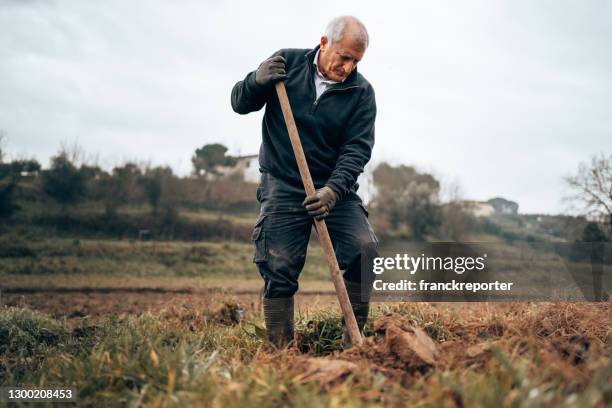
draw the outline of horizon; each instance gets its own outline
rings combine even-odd
[[[72,145],[63,144],[53,156],[59,154],[62,150],[68,153],[68,156],[76,152],[77,156],[75,163],[79,168],[81,165],[94,166],[98,166],[104,171],[111,173],[114,167],[121,167],[127,164],[135,164],[142,170],[147,168],[162,167],[170,167],[175,175],[180,178],[198,178],[191,171],[183,174],[177,172],[173,166],[161,163],[154,163],[150,160],[136,159],[135,158],[123,161],[107,166],[100,165],[95,159],[96,155],[88,155],[82,147],[73,143]],[[455,201],[467,203],[488,203],[492,200],[501,198],[518,204],[519,208],[518,215],[539,216],[567,216],[580,217],[585,215],[579,213],[540,213],[522,212],[520,202],[508,197],[501,195],[494,196],[480,200],[473,199],[469,197],[462,196],[451,198],[445,190],[452,187],[452,185],[441,185],[440,192],[440,200],[441,204],[445,204]],[[370,179],[375,168],[371,168],[362,174],[358,181],[360,185],[358,193],[364,200],[366,204],[371,200],[375,191],[368,190],[377,187],[369,185],[374,184]],[[42,162],[33,156],[15,156],[8,152],[3,150],[4,160],[0,160],[0,163],[16,160],[27,160],[32,159],[37,161],[41,166],[42,170],[48,169],[50,165],[51,157],[48,163]],[[228,150],[227,155],[236,158],[247,158],[258,157],[258,154],[244,154],[240,156],[234,156]],[[421,169],[414,167],[420,173],[422,173]],[[382,161],[376,164],[385,163]],[[411,165],[402,163],[404,165],[409,166]]]

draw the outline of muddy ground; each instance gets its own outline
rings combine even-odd
[[[238,303],[247,312],[255,312],[261,308],[259,291],[249,290],[230,292],[216,290],[192,292],[185,290],[170,291],[139,289],[138,290],[120,289],[94,290],[80,291],[76,289],[68,291],[26,291],[15,293],[2,293],[1,305],[25,307],[51,315],[55,318],[80,319],[88,316],[95,319],[102,319],[112,315],[138,315],[145,312],[156,312],[162,309],[174,307],[182,307],[199,310],[214,310],[229,301]],[[339,308],[334,294],[330,292],[307,292],[296,296],[298,310],[308,310],[326,308]]]

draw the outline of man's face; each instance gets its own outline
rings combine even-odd
[[[330,45],[326,36],[321,37],[318,66],[322,74],[334,81],[342,81],[348,77],[353,70],[357,67],[357,63],[361,60],[366,50],[364,45],[355,41],[350,33],[345,33],[339,40]]]

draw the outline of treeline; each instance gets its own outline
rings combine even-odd
[[[515,242],[540,243],[544,242],[603,243],[612,241],[612,231],[609,214],[603,213],[599,219],[591,220],[584,216],[556,215],[522,215],[516,213],[516,203],[500,198],[489,200],[489,204],[509,206],[515,212],[503,213],[496,213],[491,216],[477,216],[473,206],[475,202],[463,200],[457,193],[443,201],[441,194],[441,183],[431,174],[417,171],[414,167],[404,165],[392,166],[386,163],[380,163],[373,172],[372,179],[376,191],[371,202],[373,223],[379,235],[385,238],[400,238],[416,241],[468,241],[492,235],[510,243]],[[601,184],[612,191],[612,179],[608,175]],[[572,257],[576,259],[582,257],[577,251]]]
[[[205,209],[220,210],[224,213],[257,212],[258,206],[255,197],[256,184],[246,182],[241,173],[222,171],[235,165],[239,158],[227,155],[227,148],[220,144],[209,144],[196,149],[191,159],[193,165],[191,175],[183,177],[177,176],[170,167],[145,165],[133,162],[122,163],[108,171],[84,160],[78,150],[60,149],[45,169],[34,159],[3,161],[0,150],[0,217],[6,219],[19,210],[20,202],[56,203],[58,214],[44,208],[33,221],[38,224],[47,226],[56,224],[58,229],[76,233],[78,229],[97,230],[116,236],[133,235],[139,225],[155,231],[155,236],[178,237],[197,239],[209,237],[209,232],[198,232],[179,217],[180,209]],[[497,236],[508,242],[524,240],[534,242],[558,239],[568,242],[607,242],[611,239],[609,216],[603,212],[602,221],[589,221],[583,216],[516,215],[517,204],[500,198],[489,201],[515,205],[514,214],[497,214],[492,217],[479,217],[471,206],[472,202],[463,200],[458,193],[443,200],[441,193],[442,183],[433,175],[405,165],[393,166],[383,162],[376,167],[371,175],[374,189],[369,205],[370,217],[378,235],[385,238],[425,241],[433,240],[462,241],[473,239],[480,234]],[[231,228],[229,224],[217,225],[203,223],[198,227],[212,230],[219,237],[242,237],[249,234],[246,230]],[[75,211],[81,203],[94,203],[103,210],[103,214],[89,214],[87,221]],[[606,173],[598,184],[607,188],[612,177]],[[609,169],[610,158],[594,162],[605,169]],[[123,212],[119,210],[138,207],[138,212]],[[586,169],[584,179],[593,172]],[[143,207],[150,209],[145,215]]]
[[[441,183],[431,174],[424,172],[420,172],[413,167],[404,165],[392,166],[383,162],[376,167],[372,174],[372,179],[376,192],[370,204],[372,208],[372,218],[379,235],[383,238],[397,238],[415,241],[440,240],[451,241],[462,241],[475,234],[486,232],[488,222],[473,215],[470,205],[458,196],[443,201],[441,195]]]
[[[59,204],[64,212],[83,202],[97,202],[103,206],[106,217],[116,216],[119,209],[126,206],[139,206],[148,205],[153,214],[170,219],[175,218],[180,207],[189,208],[222,209],[226,211],[237,211],[254,210],[256,206],[253,199],[256,186],[235,177],[230,180],[212,177],[217,158],[209,159],[206,154],[206,149],[198,149],[194,157],[194,175],[187,177],[178,177],[169,166],[152,166],[129,162],[116,166],[108,172],[97,165],[81,161],[77,153],[62,148],[51,160],[49,167],[44,169],[35,159],[17,160],[0,164],[0,216],[8,217],[19,209],[16,190],[21,183],[19,198],[28,201],[41,201],[50,200]],[[213,148],[215,154],[219,151]]]

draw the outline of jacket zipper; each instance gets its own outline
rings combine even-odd
[[[342,88],[343,87],[337,88],[329,88],[324,91],[317,99],[316,94],[316,87],[314,79],[314,73],[312,70],[312,64],[310,64],[308,58],[307,60],[308,67],[309,73],[311,86],[314,92],[315,98],[313,103],[311,106],[309,113],[313,115],[319,103],[319,102],[324,95],[329,92],[340,91],[348,90],[354,88],[358,88],[358,85],[353,85]]]
[[[316,88],[315,91],[315,99],[312,105],[311,104],[310,114],[314,114],[315,111],[320,101],[326,94],[334,92],[338,92],[348,90],[359,87],[355,85],[352,86],[350,86],[342,88],[329,88],[324,91],[319,97],[320,98],[316,98]],[[314,78],[313,81],[314,83]]]

